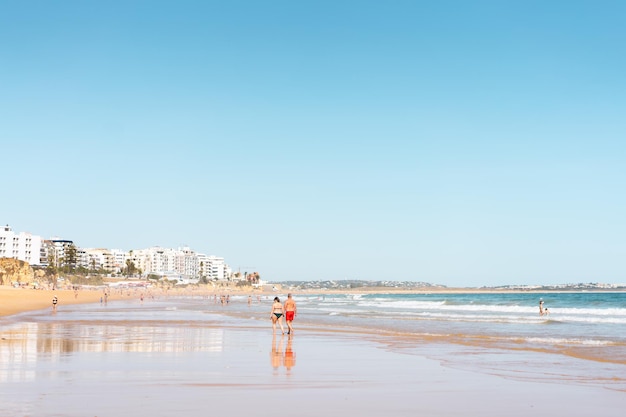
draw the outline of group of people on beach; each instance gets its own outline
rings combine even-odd
[[[549,312],[548,308],[544,307],[544,302],[545,301],[541,300],[539,302],[539,310],[540,316],[549,315]]]
[[[278,296],[274,298],[270,315],[272,322],[273,333],[276,333],[276,325],[279,324],[283,335],[285,333],[282,319],[283,315],[287,324],[289,335],[293,334],[293,328],[292,323],[297,313],[296,303],[293,299],[291,293],[289,293],[283,306]]]

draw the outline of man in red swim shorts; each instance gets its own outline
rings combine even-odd
[[[297,312],[296,304],[292,297],[292,293],[289,293],[285,302],[284,306],[285,314],[285,318],[288,328],[288,334],[293,334],[292,322]]]

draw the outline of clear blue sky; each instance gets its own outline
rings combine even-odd
[[[452,286],[586,282],[626,283],[626,2],[620,1],[106,1],[0,1],[0,223],[9,223],[15,231],[74,240],[78,246],[129,249],[188,246],[196,251],[225,257],[233,269],[256,270],[267,280],[362,279],[418,280]]]

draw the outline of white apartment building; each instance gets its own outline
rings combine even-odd
[[[207,255],[198,253],[199,254],[196,254],[197,261],[198,275],[196,275],[200,278],[204,278],[209,279],[209,273],[210,269],[208,257]]]
[[[126,264],[126,258],[128,260],[129,252],[118,249],[111,249],[110,252],[113,259],[112,271],[115,273],[119,273]]]
[[[66,257],[66,252],[71,246],[75,247],[74,243],[70,240],[66,240],[58,238],[53,238],[49,241],[48,248],[48,253],[52,253],[52,257],[54,262],[57,267],[62,265],[65,261]],[[84,254],[79,253],[78,247],[76,250],[76,265],[72,266],[78,266],[82,256],[84,261]]]
[[[226,274],[226,266],[223,257],[211,256],[207,256],[206,259],[208,263],[207,278],[211,280],[224,280],[228,278]]]
[[[127,256],[144,275],[153,274],[176,273],[183,276],[192,277],[197,277],[197,258],[194,252],[187,248],[177,250],[168,248],[155,247],[150,248],[130,251]]]
[[[151,274],[158,274],[171,271],[176,271],[176,266],[177,262],[172,249],[157,247],[152,247],[150,248],[130,251],[128,257],[134,264],[138,268],[146,275]]]
[[[149,249],[145,249],[141,250],[133,250],[129,251],[125,261],[122,267],[123,269],[126,265],[126,261],[131,261],[135,266],[137,268],[142,271],[143,274],[149,274],[150,269],[146,267],[150,262]]]
[[[187,247],[176,249],[157,247],[130,251],[127,256],[144,275],[154,274],[158,275],[175,273],[181,276],[192,278],[199,278],[203,276],[211,280],[223,280],[228,278],[229,270],[222,257],[210,256],[197,253]]]
[[[17,259],[26,262],[31,265],[41,265],[42,243],[42,237],[25,232],[17,234],[13,232],[10,226],[7,225],[0,228],[0,257]]]
[[[182,267],[179,271],[184,275],[191,277],[199,277],[199,265],[198,254],[189,248],[189,247],[179,248],[179,253],[182,254]]]
[[[82,267],[88,269],[90,268],[90,258],[88,253],[86,249],[78,248],[76,248],[76,266],[78,267]]]
[[[113,254],[110,250],[101,248],[84,249],[84,251],[86,254],[86,263],[81,265],[88,269],[92,270],[96,270],[103,269],[108,271],[117,272],[115,256]]]

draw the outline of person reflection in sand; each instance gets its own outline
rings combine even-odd
[[[288,372],[296,365],[295,353],[293,350],[292,337],[288,337],[286,347],[283,352],[284,340],[284,336],[279,337],[278,339],[275,335],[272,340],[272,347],[270,357],[272,366],[274,370],[278,370],[282,366],[284,366]]]
[[[284,364],[285,368],[289,371],[293,367],[295,366],[296,362],[295,353],[293,349],[292,343],[293,335],[289,335],[284,355]]]
[[[270,358],[271,358],[271,363],[272,367],[276,370],[280,367],[282,361],[283,355],[282,348],[283,350],[283,342],[284,336],[281,336],[279,341],[274,334],[272,341],[272,346]]]

